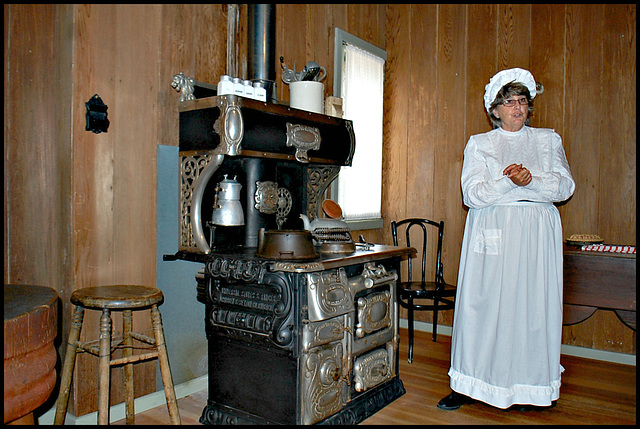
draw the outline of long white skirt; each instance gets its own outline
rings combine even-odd
[[[507,408],[514,404],[528,404],[547,407],[558,398],[563,368],[560,364],[560,353],[562,329],[562,291],[563,269],[562,230],[560,217],[555,205],[548,203],[519,202],[480,209],[470,209],[467,217],[461,255],[453,326],[450,377],[450,386],[455,391],[500,408]]]

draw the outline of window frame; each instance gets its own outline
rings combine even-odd
[[[339,28],[335,28],[334,57],[334,74],[333,93],[335,97],[342,98],[342,74],[344,59],[344,54],[343,45],[349,44],[378,57],[383,59],[386,63],[387,57],[386,51],[347,32]],[[382,217],[377,218],[357,219],[345,220],[351,230],[360,230],[379,229],[383,227],[384,223]],[[338,194],[338,184],[339,177],[330,186],[331,195],[334,196]],[[357,136],[356,138],[356,151],[357,149]],[[379,192],[382,193],[382,188]],[[380,173],[382,177],[382,170]]]

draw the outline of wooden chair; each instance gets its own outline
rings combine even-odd
[[[77,352],[86,352],[99,356],[98,425],[109,424],[110,367],[114,365],[125,365],[125,386],[126,424],[134,424],[135,417],[134,404],[133,363],[158,358],[171,424],[180,424],[180,417],[170,370],[161,317],[158,306],[164,299],[162,292],[158,289],[144,286],[122,285],[82,288],[73,292],[70,300],[75,305],[64,364],[62,369],[60,393],[56,409],[55,424],[64,424],[75,361]],[[101,311],[99,340],[82,343],[79,339],[85,308]],[[132,311],[150,309],[154,338],[132,331]],[[119,340],[112,339],[110,311],[123,311],[123,338]],[[152,345],[148,353],[133,354],[133,339]],[[118,347],[123,347],[123,358],[111,359],[111,353]]]
[[[408,361],[412,364],[413,358],[414,334],[414,311],[433,311],[433,317],[432,340],[435,342],[437,338],[437,323],[439,311],[453,309],[456,291],[455,287],[446,283],[443,277],[442,246],[444,227],[444,221],[436,222],[431,220],[418,218],[410,218],[391,222],[393,241],[394,245],[398,246],[400,242],[408,247],[416,247],[418,251],[415,257],[409,257],[407,264],[408,272],[407,280],[398,283],[398,301],[401,306],[407,309],[408,315],[408,324],[409,344]],[[428,245],[435,241],[429,239],[428,228],[433,228],[434,233],[437,229],[437,239],[435,243],[435,276],[434,281],[426,281]],[[421,281],[413,281],[413,259],[421,260]],[[422,246],[412,246],[411,233],[414,229],[420,230],[419,239]]]

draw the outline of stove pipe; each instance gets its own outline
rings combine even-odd
[[[277,99],[276,90],[275,25],[276,21],[275,8],[275,4],[248,4],[248,77],[253,82],[263,82],[267,95],[274,103]]]

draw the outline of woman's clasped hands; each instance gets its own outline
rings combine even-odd
[[[511,179],[513,183],[519,186],[526,186],[531,182],[532,178],[530,171],[521,164],[511,164],[505,168],[502,175],[505,175]]]

